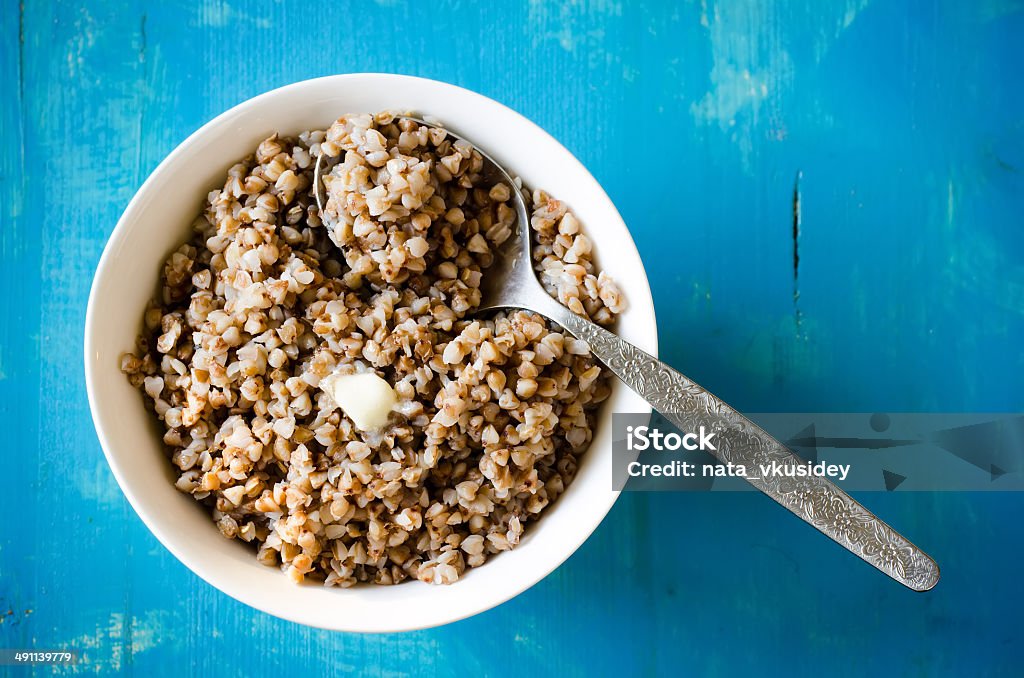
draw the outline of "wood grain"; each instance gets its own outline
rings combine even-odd
[[[744,494],[626,494],[598,531],[570,561],[527,593],[489,613],[442,629],[392,636],[334,634],[300,627],[248,609],[203,584],[158,544],[128,507],[105,464],[88,415],[81,364],[82,326],[92,271],[120,212],[149,171],[189,133],[227,107],[273,87],[312,76],[353,71],[395,71],[446,80],[477,90],[525,113],[569,147],[602,182],[630,226],[649,272],[659,316],[662,357],[744,411],[1019,411],[1024,335],[1024,95],[1018,83],[1024,58],[1024,6],[1020,1],[632,2],[597,0],[568,3],[333,3],[224,1],[51,2],[6,0],[0,9],[0,137],[0,410],[7,424],[5,468],[10,475],[0,542],[0,647],[71,647],[86,654],[81,673],[266,675],[279,670],[299,674],[426,675],[815,674],[819,673],[1019,675],[1024,649],[1015,623],[1024,599],[1017,563],[1024,538],[1021,497],[1008,494],[872,494],[862,500],[934,554],[945,576],[935,592],[917,596],[889,582],[759,496]],[[794,231],[794,181],[799,175],[800,228]]]

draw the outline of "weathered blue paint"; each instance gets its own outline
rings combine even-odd
[[[1019,411],[1024,405],[1020,375],[1024,365],[1024,89],[1024,5],[1018,0],[731,2],[420,3],[180,2],[77,3],[4,0],[0,14],[0,257],[0,400],[5,432],[5,510],[0,539],[0,646],[74,647],[89,655],[79,671],[235,675],[363,673],[393,675],[699,673],[1019,675],[1024,651],[1017,622],[1023,602],[1021,496],[993,494],[872,494],[863,499],[930,551],[943,566],[944,579],[930,595],[912,594],[857,562],[758,495],[626,495],[590,541],[568,563],[529,592],[487,614],[441,629],[388,637],[333,634],[284,623],[231,601],[192,576],[150,536],[120,494],[102,458],[87,410],[80,359],[84,309],[92,271],[117,217],[146,174],[185,136],[220,111],[252,95],[299,79],[337,72],[394,70],[451,81],[508,103],[545,127],[579,156],[609,191],[635,236],[655,290],[663,357],[741,408],[752,411]],[[794,190],[800,205],[799,240],[793,241]]]

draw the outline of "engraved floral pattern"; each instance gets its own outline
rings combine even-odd
[[[569,331],[588,342],[594,355],[668,419],[684,430],[694,430],[701,424],[712,425],[721,432],[716,455],[720,460],[746,465],[749,475],[758,476],[759,465],[774,461],[788,465],[805,462],[735,410],[680,373],[604,329],[570,313],[558,321]],[[822,478],[799,478],[776,476],[771,478],[751,479],[751,483],[798,516],[870,564],[914,590],[932,589],[939,577],[938,567],[931,558],[833,484]]]
[[[913,564],[913,554],[912,549],[902,544],[886,541],[874,541],[865,545],[864,552],[886,567],[896,572],[902,577],[907,577],[908,564]]]

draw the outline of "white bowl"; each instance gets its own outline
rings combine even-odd
[[[281,571],[258,564],[252,551],[243,544],[223,538],[204,509],[174,487],[171,466],[142,397],[119,371],[119,355],[132,349],[146,303],[155,290],[164,258],[189,237],[189,228],[208,191],[222,185],[227,169],[272,132],[292,133],[326,126],[343,113],[389,109],[413,110],[436,117],[478,145],[532,187],[541,187],[571,206],[593,240],[601,266],[619,282],[629,303],[617,329],[622,337],[655,355],[657,348],[655,313],[644,268],[626,226],[604,191],[579,161],[543,130],[519,114],[486,97],[452,85],[419,78],[387,74],[351,74],[304,81],[257,96],[216,117],[179,145],[152,173],[128,205],[105,248],[92,284],[85,329],[85,373],[94,423],[109,464],[126,497],[149,529],[178,559],[204,580],[237,600],[278,617],[313,626],[344,631],[377,632],[419,629],[455,621],[494,607],[529,588],[567,559],[598,526],[619,495],[612,488],[612,445],[611,412],[650,412],[650,407],[629,389],[617,383],[598,423],[592,448],[582,457],[577,477],[537,524],[529,526],[519,546],[488,561],[448,587],[409,582],[396,586],[367,585],[344,589],[292,584]]]

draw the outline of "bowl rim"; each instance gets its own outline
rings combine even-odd
[[[499,107],[564,152],[574,171],[590,182],[611,208],[610,220],[621,225],[625,238],[622,245],[631,248],[627,253],[635,258],[642,274],[630,291],[630,307],[643,309],[646,318],[630,320],[648,325],[641,328],[648,337],[646,351],[654,356],[658,354],[657,322],[648,276],[631,233],[602,186],[576,156],[544,129],[519,112],[494,99],[459,85],[417,76],[378,72],[360,72],[322,76],[298,81],[268,90],[238,103],[209,120],[191,133],[160,161],[133,194],[106,241],[91,283],[84,326],[84,359],[86,388],[91,418],[105,458],[121,490],[136,514],[161,545],[189,570],[210,586],[249,607],[290,622],[328,630],[363,633],[400,632],[436,627],[465,619],[501,605],[531,588],[558,568],[581,547],[606,518],[620,495],[620,491],[610,490],[606,504],[592,507],[602,516],[589,530],[580,531],[567,541],[573,542],[563,557],[553,559],[539,576],[528,576],[503,590],[500,595],[485,599],[463,613],[443,616],[429,623],[391,624],[386,627],[361,628],[323,624],[247,598],[240,588],[230,586],[201,560],[183,552],[159,520],[150,515],[139,497],[139,491],[125,476],[101,418],[96,374],[91,356],[95,350],[97,292],[103,279],[111,274],[114,252],[125,238],[142,205],[144,196],[153,190],[176,160],[198,139],[227,120],[257,110],[266,101],[315,84],[332,83],[344,86],[360,80],[388,80],[390,86],[400,86],[402,82],[414,82],[475,97],[488,105]],[[641,414],[649,415],[652,409],[647,405]],[[618,383],[615,388],[626,388]]]

